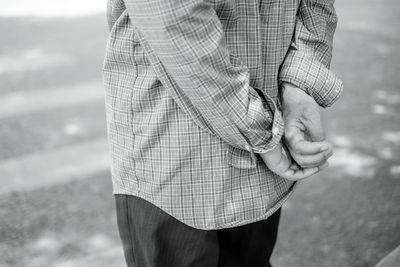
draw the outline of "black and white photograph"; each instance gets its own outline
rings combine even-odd
[[[0,267],[400,267],[400,0],[190,0],[0,0]]]

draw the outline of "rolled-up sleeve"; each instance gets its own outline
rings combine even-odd
[[[301,0],[297,14],[294,34],[293,39],[279,73],[279,83],[288,82],[302,89],[315,99],[316,102],[322,107],[327,107],[332,105],[339,97],[343,89],[343,82],[330,69],[330,64],[332,56],[332,51],[333,37],[337,24],[337,16],[334,7],[334,0]]]
[[[222,25],[213,7],[205,0],[126,0],[125,3],[132,23],[143,35],[162,63],[170,78],[174,80],[183,94],[187,97],[213,130],[222,140],[235,147],[258,153],[264,153],[274,148],[280,141],[283,131],[283,121],[279,110],[271,97],[262,93],[249,85],[249,70],[245,64],[236,64],[230,61],[230,53],[226,44]]]

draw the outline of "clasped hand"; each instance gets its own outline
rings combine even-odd
[[[283,83],[281,89],[282,107],[283,117],[285,124],[284,135],[281,142],[271,151],[259,154],[270,170],[282,177],[291,180],[300,180],[308,177],[318,172],[328,166],[327,159],[333,154],[331,145],[326,141],[321,119],[318,105],[313,98],[297,87],[287,83]]]

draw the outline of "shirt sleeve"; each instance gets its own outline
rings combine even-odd
[[[332,49],[333,37],[337,24],[337,18],[334,7],[334,0],[301,0],[297,14],[294,34],[293,39],[279,73],[279,83],[288,82],[300,88],[309,94],[322,107],[327,107],[332,105],[339,97],[343,89],[342,81],[329,69],[332,56]]]
[[[245,64],[234,64],[230,60],[230,54],[225,39],[222,25],[213,7],[205,0],[124,0],[132,24],[139,30],[162,63],[169,76],[174,80],[181,90],[222,140],[235,147],[258,153],[263,153],[271,150],[279,143],[283,133],[283,119],[275,103],[270,96],[263,94],[249,85],[249,70]]]
[[[109,31],[111,31],[111,30],[114,25],[116,21],[123,12],[125,10],[125,6],[123,2],[124,1],[107,0],[106,13],[107,23]]]

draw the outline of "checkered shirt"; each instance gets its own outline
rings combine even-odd
[[[285,81],[296,85],[312,96],[322,108],[334,103],[342,91],[342,83],[329,68],[332,51],[332,40],[337,20],[332,0],[109,0],[107,16],[110,30],[103,67],[107,128],[110,152],[113,193],[136,195],[150,202],[187,225],[200,229],[217,229],[234,227],[265,219],[278,209],[290,196],[297,184],[278,176],[268,169],[259,154],[273,149],[281,140],[284,126],[279,95],[280,84]]]

